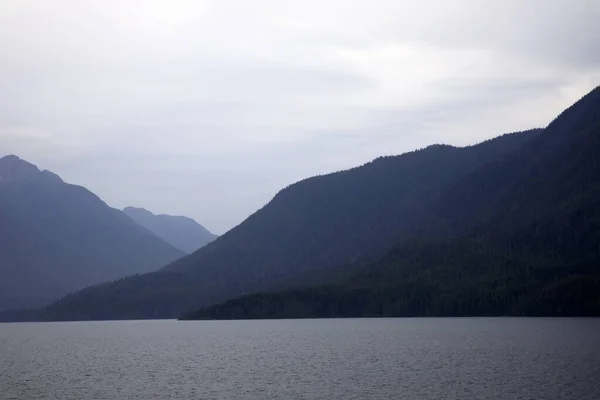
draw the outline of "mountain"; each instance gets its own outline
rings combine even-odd
[[[111,208],[95,195],[83,187],[67,184],[58,176],[48,171],[41,171],[34,165],[12,155],[0,158],[0,308],[33,307],[48,303],[66,294],[93,284],[130,275],[153,271],[185,255],[135,223],[122,212]]]
[[[303,180],[282,190],[265,206],[235,228],[198,251],[152,273],[91,287],[67,296],[29,317],[48,320],[82,319],[168,318],[195,308],[204,308],[193,317],[227,317],[231,308],[278,296],[273,302],[310,294],[299,301],[308,301],[313,290],[325,290],[334,294],[324,301],[346,299],[360,310],[362,300],[381,299],[368,313],[372,315],[498,315],[520,311],[543,314],[595,314],[597,298],[588,293],[597,293],[598,237],[598,127],[600,89],[593,90],[545,128],[506,135],[466,148],[437,145],[399,156],[380,158],[358,168]],[[231,300],[217,312],[209,307],[225,300],[262,291],[270,292]],[[567,304],[561,309],[551,302],[562,299]]]
[[[443,145],[437,145],[399,156],[379,158],[361,167],[304,180],[284,189],[268,204],[239,225],[200,250],[169,265],[155,273],[123,279],[109,284],[98,285],[70,295],[43,310],[41,319],[103,319],[172,318],[192,309],[256,291],[284,287],[327,277],[331,274],[355,269],[415,233],[416,221],[461,179],[494,160],[504,157],[539,136],[540,129],[501,136],[474,146],[459,148]]]
[[[318,286],[278,292],[248,295],[188,314],[187,319],[274,318],[390,316],[525,315],[600,315],[600,156],[600,88],[597,88],[560,115],[540,135],[507,156],[491,162],[460,180],[433,206],[424,221],[418,239],[405,242],[385,257],[342,279],[326,282]]]
[[[152,232],[157,236],[181,251],[189,254],[203,247],[207,244],[215,240],[217,236],[208,231],[208,230],[191,218],[180,216],[160,215],[156,215],[142,208],[128,207],[122,211],[134,221]]]

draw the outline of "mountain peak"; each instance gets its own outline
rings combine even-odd
[[[0,158],[0,182],[11,182],[34,178],[40,178],[62,183],[64,182],[59,176],[47,170],[41,171],[37,166],[26,161],[15,155],[8,155]]]
[[[197,221],[192,218],[185,216],[180,215],[160,214],[156,214],[151,211],[144,208],[129,206],[123,209],[123,212],[131,216],[150,217],[165,219],[178,220],[199,225]]]
[[[5,165],[28,165],[37,168],[36,166],[26,161],[15,155],[7,155],[1,158],[0,159],[0,166]]]
[[[12,181],[21,180],[35,175],[40,173],[38,167],[14,155],[9,155],[4,157],[0,158],[0,181]]]
[[[14,155],[7,155],[1,158],[0,157],[0,162],[17,161],[21,160],[18,156]]]
[[[155,214],[143,208],[131,207],[126,207],[122,211],[138,224],[144,227],[175,247],[189,254],[197,250],[215,239],[215,235],[191,218],[182,216],[174,216],[163,214]]]
[[[154,215],[153,213],[143,208],[129,206],[127,207],[126,207],[122,210],[126,213],[134,213],[147,214]]]

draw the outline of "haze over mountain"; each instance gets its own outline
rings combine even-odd
[[[133,221],[121,211],[111,208],[95,195],[83,187],[67,184],[58,176],[48,171],[41,171],[35,166],[11,154],[0,159],[0,309],[6,308],[40,306],[68,293],[90,285],[133,274],[153,271],[180,257],[184,254]]]
[[[309,288],[276,295],[253,295],[193,314],[194,318],[379,315],[501,315],[523,311],[549,315],[598,314],[598,274],[600,174],[599,163],[600,89],[596,89],[565,111],[546,128],[506,135],[466,148],[437,145],[399,156],[380,158],[361,167],[301,181],[282,190],[274,199],[238,226],[200,250],[169,265],[159,271],[88,288],[70,295],[29,317],[41,319],[97,319],[174,317],[196,305],[201,307],[253,292],[303,286],[311,282],[329,287],[326,297]],[[298,305],[292,312],[285,304]]]
[[[88,288],[64,298],[51,307],[53,319],[172,318],[199,306],[208,305],[236,296],[281,285],[300,284],[299,277],[311,282],[313,274],[328,276],[334,269],[359,268],[366,259],[388,249],[413,232],[415,223],[442,195],[461,179],[486,163],[515,150],[539,134],[538,129],[502,136],[472,147],[460,148],[438,145],[399,156],[380,158],[361,167],[304,180],[284,189],[270,202],[238,226],[203,248],[153,273]]]
[[[203,247],[217,238],[217,235],[213,234],[194,220],[190,218],[182,216],[174,216],[162,214],[156,215],[149,211],[142,208],[127,207],[122,211],[140,225],[146,228],[162,239],[169,243],[176,248],[188,254],[189,254]]]

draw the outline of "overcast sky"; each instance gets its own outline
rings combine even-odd
[[[468,145],[507,132],[546,125],[559,112],[600,83],[600,0],[463,1],[369,0],[112,1],[0,0],[0,155],[14,154],[62,176],[68,182],[84,185],[115,207],[138,206],[157,212],[191,216],[216,233],[222,234],[270,200],[280,188],[306,177],[352,167],[382,155],[398,154],[435,143]]]

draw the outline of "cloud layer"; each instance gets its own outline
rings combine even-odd
[[[138,205],[159,212],[189,215],[221,234],[267,202],[281,187],[308,176],[351,167],[381,155],[397,154],[433,143],[470,144],[502,133],[544,125],[556,114],[600,82],[600,30],[596,29],[600,8],[598,1],[441,1],[359,0],[251,1],[104,1],[100,2],[15,0],[2,2],[0,16],[0,154],[13,153],[60,174],[67,181],[85,185],[114,206]]]

